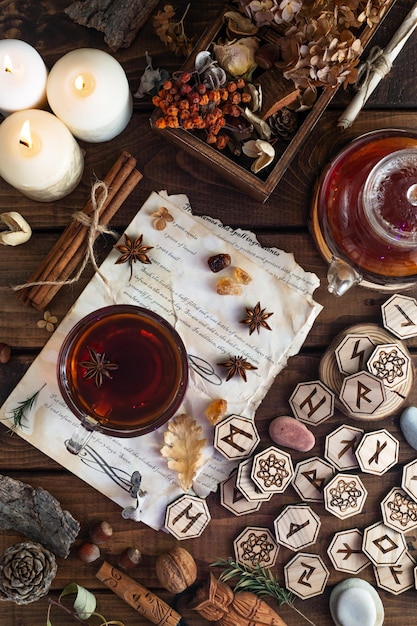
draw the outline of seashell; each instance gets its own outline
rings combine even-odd
[[[24,243],[30,239],[32,232],[30,225],[27,222],[18,212],[13,211],[11,212],[2,213],[0,216],[1,221],[8,227],[8,230],[2,231],[0,233],[0,244],[14,246]]]
[[[267,123],[256,115],[247,107],[246,107],[243,112],[244,117],[251,123],[252,123],[255,129],[262,139],[268,141],[271,139],[272,133],[271,129]]]
[[[266,141],[258,139],[259,140],[251,140],[245,143],[242,149],[245,155],[256,159],[250,168],[255,174],[257,173],[269,165],[273,160],[275,156],[275,150],[271,144]]]
[[[262,92],[262,88],[260,84],[248,83],[245,86],[244,90],[251,95],[251,109],[254,113],[262,108],[262,98],[263,100]]]
[[[213,66],[209,68],[204,72],[204,81],[209,88],[216,90],[218,89],[225,83],[227,78],[226,73],[221,67],[217,66]]]
[[[200,73],[204,72],[214,61],[212,57],[210,52],[206,50],[200,52],[196,55],[195,62],[195,68],[199,74]]]

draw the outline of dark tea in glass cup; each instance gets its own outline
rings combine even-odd
[[[72,453],[78,455],[94,431],[118,437],[134,437],[148,433],[160,427],[174,415],[182,401],[188,384],[188,361],[185,347],[176,330],[163,318],[150,310],[133,305],[112,305],[94,311],[79,321],[71,330],[64,340],[58,356],[57,373],[59,387],[64,400],[80,423],[65,447]]]

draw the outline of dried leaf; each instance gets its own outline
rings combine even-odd
[[[168,429],[164,433],[164,445],[161,449],[162,456],[168,459],[168,468],[177,472],[181,487],[185,492],[190,488],[197,470],[203,464],[204,458],[202,452],[207,440],[201,437],[202,429],[190,415],[186,414],[181,414],[168,423]]]

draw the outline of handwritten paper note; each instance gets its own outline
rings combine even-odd
[[[156,529],[163,527],[166,506],[182,494],[176,474],[169,470],[165,459],[160,454],[165,426],[143,437],[126,439],[95,433],[79,456],[69,454],[64,446],[77,426],[77,421],[66,406],[60,394],[56,378],[56,361],[63,339],[76,322],[95,309],[114,304],[134,304],[156,311],[174,326],[186,345],[190,370],[190,381],[180,412],[188,412],[202,427],[207,443],[204,450],[205,463],[196,476],[192,492],[204,498],[231,472],[232,464],[213,448],[213,429],[205,416],[205,409],[213,399],[222,398],[228,402],[228,412],[255,419],[256,410],[277,375],[287,363],[288,358],[298,352],[322,307],[313,300],[313,293],[319,283],[315,275],[304,271],[295,261],[293,255],[279,250],[262,248],[251,232],[228,228],[212,218],[193,216],[186,196],[169,196],[164,192],[152,193],[125,231],[133,240],[142,233],[144,245],[154,246],[149,253],[151,265],[134,264],[132,280],[126,264],[114,264],[120,255],[114,249],[99,269],[107,284],[98,275],[94,276],[1,409],[0,418],[12,424],[11,412],[16,405],[42,387],[33,409],[17,432],[26,440],[124,508],[133,504],[129,491],[131,475],[137,470],[142,476],[142,489],[147,492],[143,502],[142,521]],[[216,284],[220,277],[233,273],[235,266],[243,269],[252,279],[239,296],[221,296],[216,293]],[[241,323],[246,307],[253,308],[259,300],[273,315],[267,319],[272,330],[249,335],[248,327]],[[249,371],[246,383],[237,376],[225,382],[226,371],[217,364],[233,356],[243,356],[258,369]],[[232,259],[231,266],[218,275],[211,272],[207,264],[208,257],[218,253],[229,253]],[[153,227],[151,214],[165,205],[175,220],[160,232]]]

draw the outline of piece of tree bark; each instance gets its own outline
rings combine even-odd
[[[26,537],[39,543],[59,557],[65,558],[69,555],[70,547],[79,533],[80,525],[68,511],[64,511],[57,500],[47,491],[39,487],[34,488],[27,484],[0,474],[0,528],[5,530],[12,529],[18,531]]]
[[[76,23],[92,28],[104,33],[104,40],[114,52],[120,48],[126,48],[130,46],[139,30],[144,24],[160,0],[80,0],[73,3],[63,11]]]

